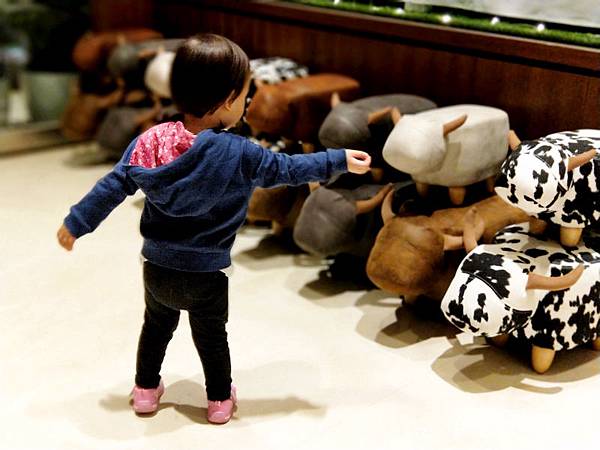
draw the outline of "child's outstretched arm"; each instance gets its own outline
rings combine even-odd
[[[70,208],[70,212],[57,232],[57,238],[60,245],[68,251],[72,250],[75,240],[82,236],[95,230],[100,223],[129,195],[133,195],[138,189],[137,185],[127,175],[125,167],[129,160],[136,141],[133,141],[122,158],[109,173],[99,180],[90,192],[79,202]]]
[[[317,152],[312,154],[290,155],[279,153],[275,153],[249,141],[246,140],[242,160],[242,170],[255,186],[266,187],[272,187],[278,185],[299,185],[313,181],[326,181],[337,173],[350,172],[358,174],[363,174],[370,170],[371,159],[368,153],[356,150],[330,149],[323,152]]]

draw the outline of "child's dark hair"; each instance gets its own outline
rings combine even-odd
[[[200,34],[187,39],[178,49],[172,67],[170,86],[173,101],[180,112],[190,114],[197,117],[202,117],[208,113],[213,113],[233,94],[233,98],[237,98],[243,90],[244,84],[250,73],[250,68],[248,58],[244,51],[236,44],[223,36],[212,34]]]

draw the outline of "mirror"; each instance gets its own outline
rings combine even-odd
[[[67,101],[71,87],[77,78],[76,71],[71,60],[71,52],[76,41],[90,26],[88,1],[81,0],[0,0],[0,153],[19,150],[33,146],[51,145],[63,141],[58,130],[59,121]]]

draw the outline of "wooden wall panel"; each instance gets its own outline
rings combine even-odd
[[[424,35],[420,42],[418,33],[409,39],[390,35],[389,31],[379,34],[371,30],[363,33],[340,26],[325,28],[320,24],[311,23],[310,13],[298,18],[270,17],[266,14],[254,14],[249,6],[240,9],[219,7],[216,1],[195,4],[178,4],[174,2],[161,6],[158,15],[160,29],[168,35],[186,36],[200,31],[220,33],[236,41],[253,57],[280,55],[292,58],[307,65],[315,72],[331,71],[343,73],[356,78],[361,82],[364,95],[398,92],[412,93],[428,97],[442,105],[461,103],[479,103],[499,107],[508,111],[512,125],[523,138],[533,138],[556,131],[580,128],[600,128],[600,65],[596,71],[589,69],[595,65],[581,56],[587,53],[574,47],[575,56],[558,53],[553,46],[540,46],[555,61],[547,62],[538,60],[520,39],[520,49],[526,49],[514,58],[506,55],[510,48],[482,50],[478,42],[471,48],[458,48],[455,42],[441,43]],[[572,61],[580,67],[569,67],[568,62]],[[511,45],[502,40],[501,45]]]
[[[91,0],[90,3],[93,27],[95,31],[103,31],[121,28],[138,27],[152,27],[154,24],[154,0]]]

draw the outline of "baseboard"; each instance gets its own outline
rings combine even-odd
[[[54,120],[13,126],[0,128],[0,155],[39,149],[45,147],[51,147],[65,144],[71,142],[62,136],[59,129],[59,121]]]

